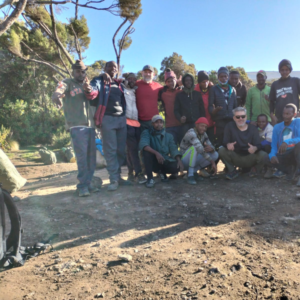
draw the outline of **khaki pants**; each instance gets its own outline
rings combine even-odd
[[[222,146],[219,150],[219,154],[220,158],[223,162],[227,168],[229,172],[230,172],[234,171],[235,167],[250,168],[256,166],[259,172],[263,168],[264,160],[267,155],[267,153],[261,150],[253,154],[243,155],[238,154],[234,151],[230,151],[226,148]]]

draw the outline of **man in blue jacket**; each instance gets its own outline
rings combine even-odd
[[[181,155],[174,141],[172,134],[166,132],[164,128],[164,123],[163,118],[159,115],[154,115],[151,121],[152,125],[149,129],[145,129],[142,133],[139,145],[140,150],[143,151],[143,155],[144,161],[147,177],[147,181],[146,186],[150,188],[154,186],[155,182],[154,181],[152,172],[159,173],[163,174],[163,183],[168,181],[166,174],[174,174],[181,170],[181,173],[184,169],[181,159]]]
[[[295,104],[289,103],[284,107],[283,114],[283,122],[279,123],[274,126],[272,138],[271,151],[267,160],[267,166],[270,167],[272,166],[283,172],[287,175],[286,178],[288,180],[294,180],[296,173],[300,166],[300,118],[295,118],[297,114],[297,108]],[[265,174],[265,178],[271,178],[273,174],[269,171]],[[300,186],[300,178],[297,183],[297,186]]]

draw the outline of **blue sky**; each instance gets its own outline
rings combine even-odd
[[[275,0],[183,0],[142,0],[142,6],[143,12],[134,25],[136,30],[132,36],[133,43],[128,50],[122,52],[121,65],[124,65],[124,72],[138,72],[146,63],[160,69],[163,58],[175,52],[182,55],[184,60],[188,63],[194,63],[197,70],[215,70],[224,65],[232,65],[236,67],[244,67],[247,72],[263,69],[269,71],[277,71],[279,60],[286,58],[291,60],[294,70],[300,70],[299,48],[300,44],[299,34],[300,22],[299,14],[300,6],[300,0],[287,0],[283,1]],[[79,9],[79,15],[84,14],[87,19],[90,30],[91,43],[88,50],[84,53],[86,64],[90,64],[97,60],[115,60],[115,55],[112,44],[112,37],[116,29],[121,23],[121,18],[114,16],[107,12],[84,9]],[[62,21],[74,14],[74,6],[69,6],[69,10],[64,10],[57,18]],[[111,0],[106,0],[109,4]]]

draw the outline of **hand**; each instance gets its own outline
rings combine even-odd
[[[214,172],[212,175],[215,175],[217,172],[217,167],[214,161],[211,161],[211,167]]]
[[[249,143],[248,142],[249,149],[248,147],[248,151],[250,154],[254,154],[257,150],[257,147],[252,145]]]
[[[234,151],[234,145],[237,143],[235,142],[231,143],[228,143],[227,145],[227,149],[230,151]]]
[[[182,116],[180,120],[181,123],[185,123],[186,121],[186,117],[184,116]]]
[[[213,108],[212,114],[215,114],[213,115],[217,114],[221,109],[222,111],[222,107],[220,106],[216,106],[218,107],[214,107],[214,110]]]
[[[160,153],[157,152],[156,154],[156,158],[159,164],[163,164],[165,159],[163,157]]]
[[[112,80],[109,74],[108,73],[104,73],[100,75],[103,77],[104,84],[109,85],[112,81]]]
[[[270,161],[271,161],[272,164],[279,164],[279,160],[278,160],[277,156],[273,156]]]
[[[177,160],[177,168],[179,168],[180,172],[183,172],[184,170],[184,166],[180,158]]]
[[[277,124],[278,120],[276,116],[272,113],[270,115],[272,122],[273,126]]]
[[[285,153],[288,146],[287,143],[283,142],[279,148],[279,154],[284,154]]]
[[[178,80],[177,79],[177,84],[178,86],[182,86],[182,76],[181,74]]]
[[[264,96],[265,100],[269,102],[269,95],[265,94]]]
[[[87,76],[84,80],[83,85],[83,87],[84,91],[90,93],[92,90],[92,86],[91,88],[90,82]]]
[[[207,152],[210,153],[208,152],[212,152],[215,150],[209,145],[205,145],[204,149],[206,153]]]
[[[257,126],[257,122],[253,121],[250,121],[250,125],[251,124],[255,126]]]
[[[54,92],[52,96],[52,100],[56,107],[60,109],[63,105],[62,101],[61,99],[65,97],[65,95],[58,92]]]

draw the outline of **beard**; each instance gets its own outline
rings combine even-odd
[[[143,76],[143,80],[147,83],[150,83],[152,80],[151,76]]]
[[[238,127],[242,127],[245,126],[246,122],[246,121],[242,123],[236,123]]]

